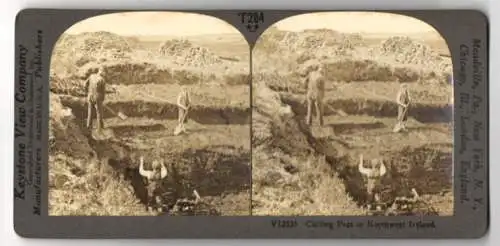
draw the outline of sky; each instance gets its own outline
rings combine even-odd
[[[186,36],[210,34],[221,34],[225,33],[232,34],[239,33],[237,29],[220,19],[214,17],[197,14],[169,12],[129,12],[127,13],[116,13],[97,16],[80,21],[68,29],[65,33],[75,34],[83,32],[106,31],[115,33],[121,35],[163,35]]]
[[[81,21],[71,27],[65,32],[74,34],[84,32],[103,31],[107,31],[122,35],[163,35],[186,36],[210,34],[235,34],[239,33],[237,29],[222,20],[209,16],[199,14],[168,12],[128,12],[108,14],[94,17]],[[431,26],[415,18],[399,15],[386,13],[364,12],[326,12],[318,13],[306,14],[290,17],[275,24],[278,28],[283,30],[298,31],[309,29],[325,28],[332,29],[342,32],[355,32],[366,33],[403,34],[434,33],[439,35],[437,31]]]
[[[274,24],[279,29],[293,31],[299,31],[307,29],[327,28],[342,32],[379,33],[405,33],[412,34],[432,32],[438,34],[436,30],[431,26],[424,22],[415,18],[406,16],[387,13],[363,12],[338,12],[336,13],[328,12],[316,13],[299,15],[285,19]]]

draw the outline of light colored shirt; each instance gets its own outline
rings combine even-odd
[[[96,74],[91,74],[93,75],[90,75],[86,82],[85,88],[86,86],[87,95],[89,99],[98,101],[102,101],[104,100],[106,91],[104,78],[100,75]]]
[[[177,98],[177,103],[180,107],[181,104],[182,106],[188,108],[190,104],[190,97],[188,92],[186,91],[179,93],[178,97]]]
[[[324,77],[319,72],[315,71],[310,73],[307,79],[308,86],[307,89],[308,98],[315,99],[324,97],[325,84]]]

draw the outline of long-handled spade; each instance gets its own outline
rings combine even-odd
[[[110,111],[113,114],[118,117],[122,120],[126,120],[128,117],[123,113],[121,111],[117,113],[118,112],[116,112],[108,106],[107,105],[103,105],[103,107]],[[100,133],[99,131],[99,135],[102,135],[103,138],[105,136],[101,134],[103,134],[105,133],[101,131]],[[90,128],[89,131],[89,135],[91,131],[91,130]],[[98,135],[94,135],[97,136],[98,136]],[[100,136],[99,138],[101,138]]]
[[[323,106],[327,108],[338,115],[343,116],[348,116],[348,114],[344,111],[341,109],[336,109],[331,106],[332,105],[327,104],[324,102]],[[303,99],[302,102],[304,104],[307,106],[307,100],[305,99]]]
[[[121,111],[117,112],[112,109],[107,105],[103,103],[103,107],[104,107],[108,110],[114,115],[118,117],[122,120],[125,120],[129,117],[127,116],[122,112]],[[87,102],[88,104],[88,101]]]
[[[171,103],[173,102],[169,101],[177,96],[173,96],[165,98],[161,98],[150,95],[147,95],[145,96],[151,99],[154,99],[158,101],[167,103]],[[174,135],[176,136],[180,134],[183,130],[182,128],[181,130],[181,124],[177,125],[174,131]],[[182,116],[182,118],[180,122],[185,123],[189,110],[190,107],[189,106],[187,111],[186,109],[186,113]]]
[[[348,116],[348,114],[341,109],[336,109],[331,106],[332,105],[324,104],[325,106],[333,112],[334,112],[339,115],[342,116]]]
[[[199,194],[196,190],[193,190],[193,193],[195,197],[195,204],[199,203],[201,200],[201,198]]]
[[[188,105],[187,109],[183,115],[180,122],[182,123],[178,125],[177,125],[174,132],[174,135],[178,135],[183,131],[185,131],[185,129],[181,129],[181,124],[183,125],[185,123],[187,116],[189,112],[190,107]]]
[[[400,123],[398,118],[398,122],[394,128],[393,131],[394,132],[396,133],[401,131],[404,128],[401,121]],[[407,113],[408,109],[408,104],[403,110],[402,115],[405,115]]]
[[[125,120],[129,117],[122,112],[120,112],[122,111],[116,112],[107,105],[105,105],[103,106],[107,108],[106,109],[113,113],[114,115],[118,117],[122,120]]]

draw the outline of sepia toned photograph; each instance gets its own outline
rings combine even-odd
[[[396,14],[368,12],[323,12],[292,16],[273,24],[260,36],[252,52],[252,214],[256,216],[307,216],[316,215],[339,216],[365,216],[426,215],[453,216],[453,122],[452,109],[453,97],[452,64],[447,43],[432,26],[415,18]]]
[[[221,19],[201,14],[173,12],[128,12],[100,15],[77,22],[62,34],[53,48],[50,67],[49,190],[49,216],[133,216],[188,215],[245,216],[251,213],[251,173],[250,48],[243,35],[235,28]]]

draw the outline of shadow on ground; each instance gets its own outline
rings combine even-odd
[[[144,134],[148,132],[152,132],[166,130],[166,127],[162,124],[154,124],[150,125],[128,125],[112,126],[108,128],[112,129],[115,134],[122,136],[133,133],[135,135],[140,134]]]
[[[359,130],[370,130],[377,129],[386,128],[386,125],[381,122],[377,122],[373,123],[335,123],[326,125],[326,126],[331,128],[335,133],[340,134],[348,134],[356,132],[359,132]]]
[[[178,116],[178,109],[175,104],[159,102],[150,102],[135,100],[134,101],[118,102],[112,102],[106,103],[106,106],[113,110],[105,109],[103,114],[103,118],[107,118],[116,117],[115,113],[121,112],[129,117],[145,117],[156,120],[161,119],[166,119],[177,120]],[[188,115],[189,119],[205,125],[220,124],[230,124],[243,125],[250,124],[251,118],[251,113],[250,108],[228,107],[223,108],[211,107],[199,105],[193,106]],[[85,120],[87,115],[87,106],[84,99],[70,96],[61,96],[60,99],[63,106],[71,108],[73,113],[78,120]]]
[[[398,109],[397,104],[392,101],[373,100],[361,98],[353,98],[351,99],[337,99],[325,100],[324,113],[325,116],[333,115],[337,115],[336,109],[342,109],[342,111],[349,115],[366,115],[374,117],[397,117]],[[413,117],[418,121],[424,123],[438,123],[451,122],[453,118],[452,117],[453,106],[445,104],[440,105],[436,104],[429,104],[415,103],[409,107],[409,117]],[[299,97],[295,95],[288,94],[286,95],[282,95],[283,102],[291,106],[295,114],[302,116],[305,116],[307,112],[306,106]]]

